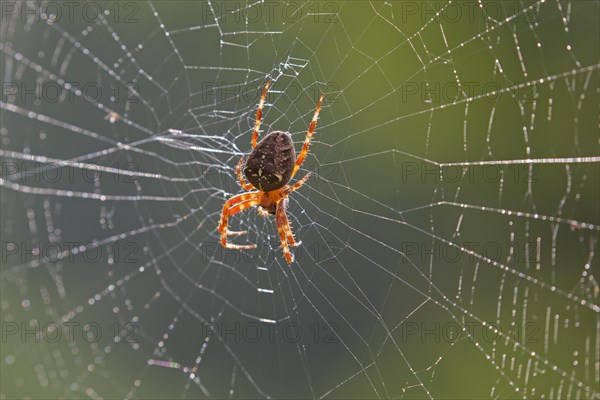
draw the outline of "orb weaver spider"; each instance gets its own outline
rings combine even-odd
[[[265,98],[271,83],[270,80],[264,88],[258,107],[252,141],[252,150],[242,171],[250,183],[246,183],[241,171],[244,158],[243,155],[236,166],[236,174],[243,189],[249,192],[236,195],[227,200],[223,208],[218,229],[223,247],[242,250],[256,248],[256,244],[248,245],[239,245],[227,242],[227,235],[237,236],[247,234],[247,231],[228,231],[228,218],[248,208],[258,206],[258,212],[264,216],[275,215],[277,227],[284,255],[287,262],[292,263],[294,258],[288,246],[298,246],[302,242],[296,242],[286,215],[289,194],[302,186],[310,176],[310,172],[292,186],[286,185],[295,175],[305,160],[318,117],[323,99],[323,95],[320,96],[315,112],[306,135],[301,153],[296,157],[292,139],[289,132],[277,131],[271,132],[257,143]]]

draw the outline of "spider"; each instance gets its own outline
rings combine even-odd
[[[241,172],[244,159],[243,155],[236,166],[236,173],[243,189],[249,192],[236,195],[227,200],[223,208],[218,229],[223,247],[242,250],[256,248],[256,244],[246,245],[229,244],[226,236],[231,235],[235,236],[247,234],[247,231],[228,231],[228,218],[233,215],[248,208],[258,206],[258,213],[264,216],[274,215],[284,255],[287,262],[292,263],[294,258],[288,246],[298,246],[302,242],[296,242],[286,215],[289,194],[298,189],[309,179],[310,172],[292,186],[286,185],[293,178],[305,160],[318,117],[323,99],[321,95],[307,133],[301,152],[297,158],[290,132],[276,131],[271,132],[257,143],[265,98],[271,83],[270,80],[264,88],[258,107],[252,141],[252,150],[242,171],[249,182],[246,182]]]

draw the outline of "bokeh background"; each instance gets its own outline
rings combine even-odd
[[[1,63],[1,313],[0,398],[598,398],[600,379],[600,316],[598,274],[600,136],[598,130],[599,13],[597,1],[373,2],[252,2],[154,1],[150,2],[2,2]],[[291,196],[289,214],[299,245],[294,265],[284,263],[274,222],[251,211],[231,219],[232,228],[250,231],[233,241],[257,243],[257,250],[241,252],[221,249],[216,230],[223,202],[241,190],[233,173],[240,156],[248,152],[260,92],[269,79],[273,84],[266,101],[262,131],[289,130],[299,150],[320,92],[325,100],[310,153],[298,176],[313,172],[307,184]]]

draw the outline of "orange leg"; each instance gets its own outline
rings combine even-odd
[[[257,200],[259,196],[260,191],[253,191],[255,192],[244,193],[236,195],[231,198],[225,202],[225,205],[223,205],[223,211],[221,214],[221,222],[219,225],[219,232],[223,231],[226,227],[227,223],[227,219],[226,216],[229,209],[235,205],[250,200]]]
[[[246,190],[251,190],[255,189],[253,185],[249,183],[245,182],[244,178],[242,174],[241,167],[243,163],[244,157],[242,156],[239,161],[236,167],[236,173],[238,176],[241,187]]]
[[[227,226],[228,217],[244,209],[252,206],[258,204],[259,191],[254,192],[245,193],[234,196],[227,201],[224,205],[218,230],[221,235],[221,242],[224,247],[230,247],[226,240],[227,235],[239,235],[246,234],[248,231],[228,231]]]
[[[224,224],[224,229],[221,233],[221,243],[223,247],[234,249],[252,249],[256,248],[256,244],[248,245],[238,245],[227,242],[227,221],[228,217],[233,215],[246,209],[255,206],[259,204],[259,200],[250,200],[238,204],[229,209],[223,216]],[[235,232],[234,235],[239,235],[247,233],[247,231],[243,231],[239,232]]]
[[[289,236],[288,238],[287,232],[289,229],[289,225],[285,214],[285,210],[284,199],[278,203],[277,207],[276,216],[276,222],[278,231],[280,238],[281,244],[285,258],[288,264],[292,263],[294,260],[293,254],[290,252],[288,244]],[[291,229],[289,232],[291,236]]]
[[[305,139],[302,150],[297,159],[292,174],[293,178],[302,164],[307,154],[308,150],[312,137],[318,118],[320,111],[324,95],[321,95],[319,99],[317,107],[314,114]]]
[[[302,242],[296,242],[294,237],[286,214],[287,204],[287,199],[281,201],[278,205],[276,212],[276,219],[281,220],[287,240],[290,246],[294,247],[299,246]]]
[[[280,193],[282,197],[286,196],[290,193],[298,189],[303,185],[304,185],[312,173],[308,172],[302,179],[297,182],[292,186],[285,189]]]
[[[258,213],[264,217],[269,217],[270,215],[270,213],[263,208],[262,207],[258,207]]]
[[[262,113],[264,103],[269,86],[270,88],[271,81],[268,81],[263,91],[259,104],[256,117],[255,128],[252,138],[252,148],[256,148],[257,140],[261,123]]]

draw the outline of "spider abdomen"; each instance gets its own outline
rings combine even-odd
[[[248,157],[245,166],[243,170],[246,177],[251,184],[258,189],[265,192],[273,191],[281,188],[287,184],[291,178],[293,170],[296,160],[296,156],[291,136],[287,132],[279,131],[274,131],[259,141]]]

